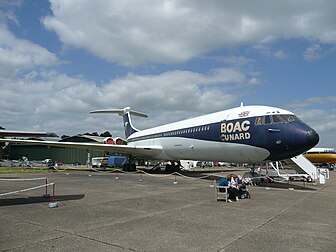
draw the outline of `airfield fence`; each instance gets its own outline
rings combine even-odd
[[[44,180],[45,182],[44,184],[32,187],[16,190],[9,192],[0,193],[0,197],[6,196],[9,195],[16,194],[20,193],[34,190],[42,188],[45,188],[45,192],[44,196],[49,196],[48,193],[48,187],[51,186],[52,186],[52,202],[54,198],[55,188],[55,183],[53,182],[48,182],[48,181],[47,177],[40,177],[38,178],[0,178],[0,181],[9,182],[22,182],[33,181]]]

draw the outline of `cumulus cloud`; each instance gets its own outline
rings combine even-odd
[[[293,1],[289,0],[281,1],[249,1],[243,4],[238,1],[178,1],[168,0],[158,1],[154,0],[138,1],[110,1],[70,0],[65,2],[60,0],[51,0],[52,15],[45,17],[43,23],[46,28],[56,33],[61,41],[66,45],[84,49],[103,59],[123,65],[138,65],[146,63],[172,63],[183,62],[215,49],[238,46],[244,44],[250,44],[275,38],[282,39],[296,38],[311,39],[325,43],[336,43],[335,14],[336,2],[332,0],[318,1]],[[279,50],[274,56],[282,58],[286,55]]]
[[[312,45],[306,49],[303,55],[304,59],[307,61],[313,61],[318,60],[322,57],[321,52],[322,54],[322,49],[320,45],[318,44],[314,44]]]
[[[7,128],[18,129],[29,128],[43,130],[51,130],[61,134],[65,133],[72,134],[93,131],[102,132],[109,129],[116,134],[123,136],[121,118],[104,117],[86,114],[91,110],[105,108],[119,108],[130,106],[137,110],[149,113],[150,119],[139,121],[139,128],[146,128],[154,125],[158,125],[201,114],[221,110],[238,104],[238,96],[233,82],[245,85],[246,77],[236,70],[225,68],[212,70],[207,73],[199,73],[188,71],[171,71],[155,75],[149,75],[129,74],[123,77],[113,79],[109,82],[99,86],[82,78],[77,78],[54,72],[48,71],[33,72],[23,77],[9,78],[3,78],[2,87],[4,91],[0,93],[0,108],[2,112],[2,123]]]
[[[201,72],[174,70],[152,74],[129,73],[121,77],[111,77],[112,80],[97,84],[82,77],[73,77],[49,68],[61,63],[57,56],[43,47],[26,40],[15,37],[3,22],[0,26],[0,97],[1,125],[8,129],[54,131],[59,134],[73,134],[86,132],[110,130],[113,135],[123,136],[122,119],[116,116],[96,115],[88,115],[88,111],[95,109],[131,106],[135,109],[150,114],[148,119],[134,118],[136,126],[141,129],[239,105],[243,96],[262,82],[262,78],[251,67],[253,60],[246,57],[228,57],[219,59],[228,67],[215,68]],[[225,47],[233,47],[245,44],[258,44],[260,49],[279,59],[284,59],[288,56],[285,50],[274,49],[270,46],[273,42],[282,38],[297,38],[312,39],[317,46],[323,43],[335,43],[335,18],[332,1],[301,3],[303,2],[282,1],[262,2],[264,8],[260,8],[261,2],[257,1],[241,5],[236,2],[218,1],[207,2],[203,1],[109,1],[70,0],[66,1],[52,0],[52,14],[41,21],[47,29],[55,32],[66,47],[82,48],[107,61],[129,66],[151,63],[170,63],[183,62],[198,56],[203,57],[206,52]],[[336,123],[326,122],[321,124],[321,118],[328,118],[326,110],[316,108],[310,113],[311,107],[302,103],[294,109],[305,121],[316,127],[321,135],[334,132]],[[16,23],[16,18],[12,11],[0,12],[0,21],[4,16]],[[318,98],[304,102],[318,104]],[[318,52],[318,48],[312,48],[310,54]],[[249,73],[240,69],[244,67],[249,68]],[[335,117],[328,117],[334,122]]]
[[[1,89],[0,96],[1,122],[6,128],[16,130],[42,130],[54,131],[59,134],[72,134],[93,131],[101,132],[109,129],[115,134],[122,135],[122,126],[120,118],[110,117],[109,118],[90,115],[87,112],[93,109],[130,106],[149,113],[151,119],[139,123],[139,127],[145,128],[200,114],[224,109],[235,103],[238,97],[235,84],[244,85],[248,83],[249,76],[234,68],[216,68],[204,73],[174,70],[153,75],[142,75],[134,73],[130,73],[123,77],[113,78],[108,82],[97,84],[82,77],[73,77],[55,70],[53,66],[61,63],[57,56],[46,49],[27,40],[17,38],[3,24],[0,28],[0,81]]]
[[[50,52],[46,49],[27,40],[22,39],[18,39],[5,27],[0,25],[0,38],[1,36],[0,45],[0,72],[2,76],[7,75],[14,75],[19,73],[20,71],[25,70],[34,69],[35,67],[46,66],[51,66],[59,63],[59,60],[56,55]]]
[[[0,78],[6,76],[13,76],[28,70],[28,71],[38,67],[53,66],[60,63],[58,57],[43,47],[24,39],[17,39],[8,28],[7,25],[9,19],[17,25],[19,25],[14,11],[19,7],[22,1],[20,0],[5,0],[0,2],[0,73]]]
[[[302,120],[314,128],[318,133],[320,137],[320,142],[319,146],[324,147],[335,147],[335,142],[334,133],[336,130],[336,96],[328,96],[326,97],[311,97],[303,100],[299,100],[288,104],[288,107],[292,108],[292,111],[296,113]]]

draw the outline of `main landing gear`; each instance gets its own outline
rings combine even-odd
[[[128,156],[128,161],[124,164],[123,169],[125,171],[131,172],[136,171],[136,162],[135,164],[136,159],[131,155]]]
[[[171,161],[167,162],[167,163],[165,167],[165,170],[167,173],[180,172],[181,168],[181,164],[180,161]]]

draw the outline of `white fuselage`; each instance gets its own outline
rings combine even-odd
[[[127,139],[130,146],[162,146],[162,152],[155,157],[156,159],[171,160],[189,159],[192,160],[217,161],[236,162],[238,163],[247,162],[255,163],[265,161],[270,154],[269,150],[260,146],[253,145],[249,140],[267,137],[253,131],[255,117],[271,114],[279,115],[283,114],[290,115],[294,115],[291,112],[278,108],[263,106],[247,106],[232,109],[190,119],[153,128],[134,133]]]
[[[243,144],[227,143],[214,142],[194,139],[186,139],[178,137],[168,138],[159,138],[151,140],[144,140],[128,144],[134,146],[162,146],[163,152],[152,158],[163,160],[179,160],[184,159],[193,160],[214,161],[233,162],[240,163],[244,162],[251,163],[260,162],[268,157],[270,153],[269,151],[263,148]]]

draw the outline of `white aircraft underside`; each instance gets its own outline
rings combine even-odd
[[[153,147],[155,146],[162,147],[162,152],[153,157],[156,159],[163,160],[178,160],[185,159],[192,160],[215,161],[223,161],[237,163],[241,163],[246,162],[250,163],[259,162],[266,159],[271,154],[268,150],[258,147],[242,144],[228,143],[190,139],[171,137],[173,138],[162,138],[150,140],[137,141],[136,143],[130,143],[129,146],[144,146],[148,145]]]

